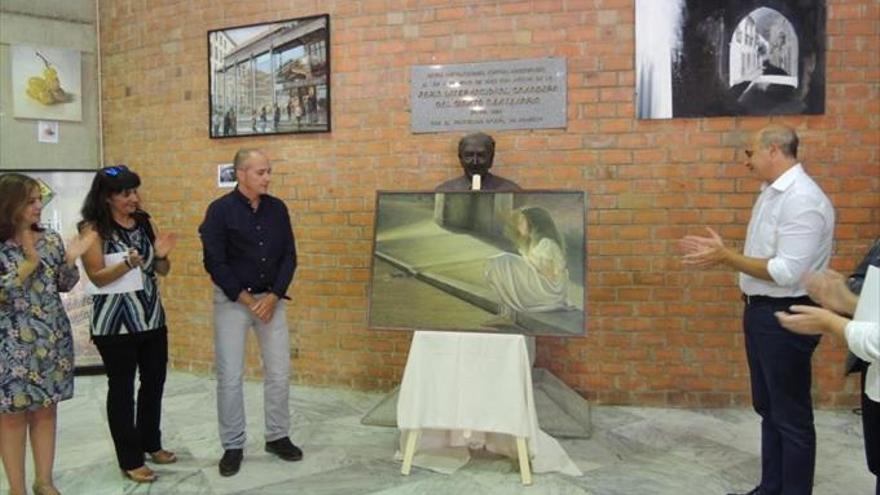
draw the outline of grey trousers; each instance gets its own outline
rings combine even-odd
[[[243,305],[229,300],[219,288],[214,289],[214,327],[215,363],[217,379],[217,404],[220,441],[224,450],[244,448],[246,441],[246,424],[242,385],[246,336],[249,328],[254,328],[259,344],[263,366],[264,390],[265,441],[272,441],[288,436],[290,425],[289,396],[289,374],[290,362],[289,335],[285,311],[285,300],[280,300],[276,306],[275,313],[270,321],[264,324]],[[259,299],[265,295],[255,295]]]

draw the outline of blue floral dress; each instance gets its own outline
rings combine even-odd
[[[58,293],[70,290],[79,279],[78,269],[64,264],[65,250],[60,234],[47,229],[38,239],[35,246],[42,262],[22,284],[18,280],[18,267],[25,258],[22,247],[11,239],[0,243],[0,413],[12,413],[39,409],[73,396],[73,343],[70,324]]]

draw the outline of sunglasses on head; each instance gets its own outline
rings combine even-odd
[[[106,176],[111,177],[117,177],[121,173],[128,170],[127,166],[123,164],[103,168],[102,171]]]

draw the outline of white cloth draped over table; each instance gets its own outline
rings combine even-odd
[[[452,472],[469,462],[468,447],[484,447],[489,451],[517,458],[516,437],[526,437],[533,471],[537,473],[555,471],[575,476],[582,474],[557,441],[539,429],[533,394],[530,368],[523,336],[454,332],[420,332],[415,332],[400,389],[397,411],[397,419],[403,443],[409,430],[422,430],[414,465],[442,472]]]

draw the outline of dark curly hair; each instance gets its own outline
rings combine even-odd
[[[140,177],[124,165],[118,165],[103,168],[96,173],[81,210],[82,219],[77,226],[81,232],[87,224],[93,227],[102,239],[109,239],[112,235],[115,226],[108,201],[111,195],[120,193],[126,190],[139,188],[141,182]],[[143,212],[139,212],[143,217],[149,217]]]

